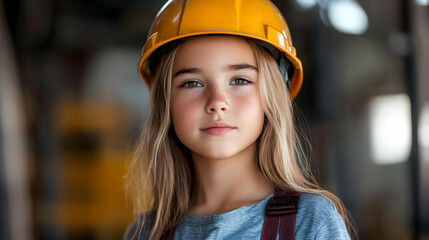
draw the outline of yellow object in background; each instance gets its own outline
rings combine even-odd
[[[127,225],[132,217],[125,201],[125,195],[123,191],[123,179],[126,169],[126,163],[124,159],[126,155],[125,143],[127,139],[125,127],[128,114],[120,107],[101,102],[66,102],[58,105],[56,113],[56,120],[57,130],[60,135],[62,148],[60,182],[62,192],[54,208],[57,223],[66,231],[69,237],[81,239],[120,239]]]

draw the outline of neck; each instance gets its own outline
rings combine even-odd
[[[273,192],[273,188],[269,180],[262,173],[257,164],[256,142],[243,151],[227,159],[212,159],[206,158],[195,153],[192,153],[196,173],[195,186],[192,199],[192,204],[189,213],[193,215],[213,215],[229,211],[247,205],[254,204],[264,199]]]

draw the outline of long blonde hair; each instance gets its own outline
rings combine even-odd
[[[170,110],[171,87],[173,66],[178,54],[179,44],[161,57],[155,70],[151,90],[151,107],[149,116],[143,128],[142,133],[130,163],[128,173],[126,177],[126,187],[131,196],[134,207],[134,212],[139,216],[133,238],[138,238],[144,226],[149,233],[149,239],[172,238],[176,227],[180,224],[189,209],[194,173],[193,165],[189,150],[178,140],[171,123]],[[295,129],[292,104],[277,63],[267,51],[252,41],[247,40],[253,50],[258,64],[260,84],[260,94],[266,119],[261,135],[258,140],[258,163],[262,172],[277,189],[292,189],[298,191],[323,195],[332,201],[348,227],[350,234],[353,230],[347,216],[347,212],[339,199],[334,195],[318,186],[311,173]]]

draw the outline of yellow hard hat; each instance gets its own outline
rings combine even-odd
[[[165,4],[157,15],[150,29],[147,42],[144,46],[138,68],[139,75],[150,89],[151,70],[149,64],[152,59],[156,57],[154,53],[166,46],[173,41],[193,36],[216,34],[223,34],[247,37],[255,40],[265,47],[271,47],[270,51],[275,55],[274,51],[285,54],[277,54],[276,60],[281,62],[281,56],[285,56],[293,66],[293,71],[289,71],[291,76],[284,70],[284,78],[290,78],[290,84],[288,81],[289,92],[292,99],[297,95],[302,84],[303,73],[301,62],[296,56],[296,51],[292,44],[290,33],[287,25],[281,13],[271,1],[267,0],[170,0]]]

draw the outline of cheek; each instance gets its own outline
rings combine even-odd
[[[183,96],[183,94],[181,95],[172,97],[171,106],[171,115],[173,126],[175,127],[176,133],[182,131],[187,131],[187,129],[195,124],[195,119],[197,112],[199,108],[197,99],[196,99],[190,95]]]
[[[237,98],[235,109],[237,110],[237,114],[240,116],[241,122],[245,124],[245,128],[249,131],[248,133],[250,138],[257,138],[260,134],[262,130],[264,121],[264,114],[260,98],[258,93],[251,94]]]
[[[260,98],[258,93],[256,92],[252,92],[251,94],[247,94],[243,96],[239,96],[237,101],[236,109],[242,113],[240,114],[248,117],[252,117],[255,121],[260,118],[264,119],[263,118],[264,115]]]

